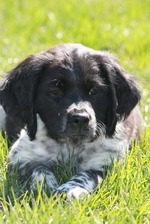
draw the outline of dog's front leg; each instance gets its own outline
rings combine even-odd
[[[30,141],[26,135],[26,132],[22,131],[23,136],[19,136],[21,137],[15,142],[10,151],[8,157],[8,163],[7,172],[8,176],[12,177],[14,180],[13,175],[20,183],[25,189],[32,190],[37,190],[38,186],[42,185],[45,190],[51,191],[55,190],[58,186],[58,184],[55,176],[51,168],[51,161],[47,152],[44,147],[39,147],[39,142],[37,141]]]
[[[9,164],[8,167],[7,172],[8,176],[12,178],[17,177],[18,181],[22,184],[29,190],[31,190],[36,191],[41,184],[42,184],[42,188],[47,191],[54,191],[58,186],[58,184],[55,176],[51,170],[46,167],[42,165],[36,165],[36,167],[33,163],[27,162],[29,163],[24,163],[22,160],[20,163],[14,164]],[[14,177],[13,176],[14,174]]]
[[[56,189],[55,193],[63,193],[63,192],[67,194],[67,199],[70,200],[74,199],[79,198],[84,195],[88,194],[94,190],[98,184],[102,181],[102,177],[103,175],[101,171],[88,170],[86,171],[82,171],[76,175],[72,177],[69,181],[63,184]]]
[[[34,191],[35,190],[37,190],[37,186],[38,184],[42,184],[42,185],[45,190],[49,190],[51,191],[55,190],[58,186],[57,180],[56,179],[52,171],[51,171],[45,167],[43,166],[39,166],[35,168],[32,173],[30,180],[31,180],[29,188]]]

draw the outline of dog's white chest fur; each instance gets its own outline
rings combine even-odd
[[[66,162],[70,159],[77,164],[80,170],[102,170],[105,165],[111,164],[112,160],[116,158],[123,158],[126,152],[128,144],[127,140],[119,137],[118,133],[113,139],[100,138],[91,143],[87,143],[79,147],[74,147],[68,143],[60,144],[55,141],[47,136],[46,130],[44,124],[38,116],[38,128],[35,140],[31,141],[30,140],[25,130],[22,130],[19,139],[15,143],[12,148],[9,154],[9,161],[13,166],[19,162],[22,168],[28,163],[36,162],[43,165],[50,166],[54,162],[58,162],[62,160]],[[119,125],[121,128],[121,123],[117,126],[120,130]]]

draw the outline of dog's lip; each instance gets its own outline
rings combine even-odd
[[[80,144],[82,141],[83,143],[86,138],[87,140],[87,136],[83,135],[72,135],[68,137],[70,138],[70,140],[75,144]]]
[[[80,134],[73,134],[69,136],[72,137],[80,137],[78,138],[83,137],[88,137],[86,135]]]
[[[80,134],[78,135],[70,135],[69,138],[74,144],[78,144],[83,143],[89,141],[91,141],[93,137],[91,136],[89,136]]]
[[[76,138],[80,139],[89,138],[89,136],[84,134],[78,133],[80,134],[72,134],[68,136],[68,137],[72,139],[72,138]]]
[[[95,140],[95,132],[94,134],[92,133],[80,133],[82,132],[69,133],[69,131],[61,133],[58,139],[58,141],[65,142],[63,143],[68,142],[72,142],[74,144],[83,144],[87,142],[92,142],[93,140],[94,138]]]

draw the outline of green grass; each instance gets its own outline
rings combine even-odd
[[[5,1],[0,1],[0,47],[1,51],[0,58],[0,73],[2,74],[14,66],[28,55],[37,52],[44,50],[58,43],[67,42],[81,43],[90,47],[97,49],[108,50],[116,55],[127,71],[139,77],[139,82],[141,86],[143,97],[140,106],[145,120],[148,126],[150,126],[150,43],[149,27],[150,15],[149,11],[150,7],[150,0],[85,0],[81,1],[77,0],[56,1],[28,0],[24,1],[16,0],[7,0]],[[146,136],[142,137],[141,142],[134,145],[132,150],[125,160],[119,164],[115,163],[113,169],[108,175],[103,183],[90,197],[80,201],[67,202],[62,198],[57,198],[49,197],[40,190],[37,196],[22,191],[15,180],[11,183],[6,180],[6,161],[8,150],[6,140],[0,137],[0,223],[29,223],[38,224],[59,223],[63,224],[72,223],[92,223],[112,223],[116,224],[125,223],[150,223],[150,142],[150,128],[148,127],[146,131]],[[63,180],[72,174],[66,167],[66,171],[62,176]]]

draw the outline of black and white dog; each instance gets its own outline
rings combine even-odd
[[[6,113],[3,112],[3,128],[10,134],[14,134],[21,129],[20,135],[17,141],[13,145],[8,157],[9,165],[8,171],[13,174],[17,166],[20,181],[28,181],[30,189],[35,189],[37,181],[44,182],[50,190],[60,193],[64,191],[69,199],[76,198],[83,194],[93,191],[98,184],[102,181],[104,166],[112,164],[112,159],[119,158],[123,158],[130,147],[132,139],[139,139],[140,131],[143,127],[143,121],[140,113],[136,105],[140,99],[140,93],[138,88],[133,80],[123,69],[112,55],[106,52],[96,51],[78,44],[61,44],[52,48],[47,51],[35,54],[30,56],[13,69],[7,73],[5,78],[1,81],[0,94],[0,101]],[[53,162],[58,163],[63,159],[66,163],[71,157],[74,165],[78,166],[79,172],[67,182],[59,186],[53,171]]]

